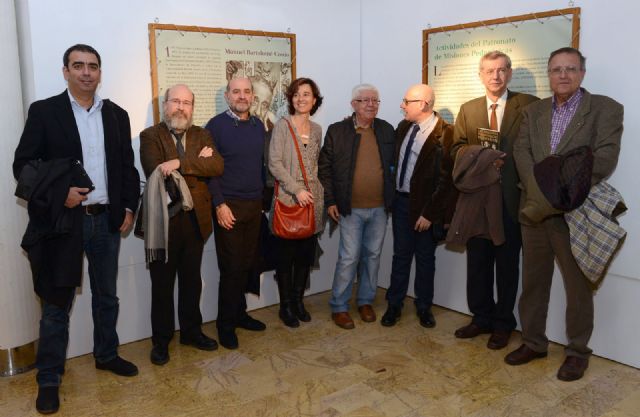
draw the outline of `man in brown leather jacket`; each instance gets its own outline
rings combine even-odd
[[[186,85],[176,85],[166,90],[163,103],[164,121],[141,132],[140,156],[143,169],[147,178],[158,168],[166,178],[174,169],[184,177],[192,197],[194,208],[190,211],[179,210],[169,221],[167,260],[155,260],[149,263],[152,286],[152,305],[151,310],[153,348],[150,356],[151,362],[157,365],[164,365],[169,361],[168,346],[175,330],[173,297],[176,271],[178,275],[178,314],[181,333],[179,342],[203,350],[215,350],[218,343],[201,332],[202,317],[199,306],[202,286],[200,271],[204,244],[212,232],[211,199],[207,186],[208,177],[221,175],[223,171],[223,160],[215,148],[208,130],[192,125],[194,95]]]

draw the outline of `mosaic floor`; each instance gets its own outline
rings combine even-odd
[[[149,339],[121,346],[120,354],[140,366],[140,374],[133,378],[118,377],[95,369],[91,354],[69,360],[61,391],[60,416],[321,416],[325,417],[428,416],[592,416],[622,417],[640,416],[640,370],[597,357],[593,358],[583,380],[570,383],[557,380],[555,375],[563,359],[562,346],[551,345],[548,358],[520,367],[510,367],[503,362],[503,355],[520,345],[520,335],[516,333],[508,347],[500,351],[491,351],[485,347],[489,335],[483,335],[473,340],[458,340],[453,337],[454,330],[468,321],[467,316],[446,309],[434,308],[437,325],[433,330],[420,327],[411,302],[407,302],[400,323],[388,329],[378,323],[364,323],[354,314],[355,330],[342,330],[331,322],[328,304],[329,292],[308,297],[307,306],[314,320],[296,329],[286,328],[277,318],[277,305],[252,312],[253,316],[268,323],[268,331],[256,333],[239,330],[240,348],[233,352],[220,347],[216,352],[204,352],[178,344],[176,336],[170,346],[171,361],[164,367],[153,366],[148,359],[151,343]],[[11,378],[0,378],[0,417],[38,415],[34,408],[36,391],[35,372],[31,372]],[[384,311],[383,291],[379,291],[375,306],[379,318]],[[216,337],[214,322],[204,326],[205,333]]]

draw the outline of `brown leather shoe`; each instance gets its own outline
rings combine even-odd
[[[340,312],[336,313],[332,313],[332,318],[336,325],[344,329],[352,329],[356,326],[355,325],[353,321],[348,312]]]
[[[487,334],[493,332],[488,328],[484,328],[479,326],[474,323],[471,323],[467,325],[460,328],[456,330],[454,334],[456,338],[460,338],[464,339],[471,338],[475,337],[481,334]]]
[[[502,330],[494,330],[489,339],[486,346],[490,349],[497,350],[501,349],[507,346],[510,338],[511,332]]]
[[[375,322],[376,320],[376,315],[371,305],[365,304],[367,305],[362,305],[358,307],[358,311],[360,315],[361,320],[365,322]]]
[[[507,364],[515,366],[525,364],[535,359],[539,358],[543,358],[547,356],[547,352],[537,352],[531,349],[527,345],[523,344],[518,348],[507,355],[504,359]]]
[[[588,367],[588,358],[582,358],[574,356],[567,356],[565,360],[559,369],[557,374],[557,378],[563,381],[574,381],[582,378],[585,372]]]

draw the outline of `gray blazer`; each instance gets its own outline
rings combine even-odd
[[[618,160],[621,138],[623,130],[623,105],[608,97],[599,95],[593,95],[583,89],[584,95],[576,112],[569,124],[556,149],[556,154],[561,154],[580,146],[590,146],[593,152],[594,162],[592,177],[593,186],[609,176],[614,170]],[[533,172],[534,165],[550,155],[551,124],[552,114],[552,98],[546,98],[530,105],[524,110],[519,135],[514,145],[514,157],[523,188],[523,201],[527,198],[526,194],[540,195]]]
[[[305,188],[304,181],[289,128],[285,120],[292,121],[288,115],[276,123],[273,130],[269,147],[268,166],[271,173],[279,183],[279,192],[278,199],[288,205],[297,204],[296,193]],[[324,190],[318,178],[318,162],[322,138],[322,128],[317,123],[310,121],[310,134],[309,143],[305,148],[294,126],[294,131],[302,157],[314,201],[315,229],[315,234],[323,232],[325,221],[324,214]],[[275,198],[272,203],[269,222],[271,228]]]

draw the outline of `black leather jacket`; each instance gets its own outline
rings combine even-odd
[[[325,207],[336,205],[341,215],[349,215],[351,211],[351,205],[353,178],[358,148],[361,136],[357,134],[354,126],[353,117],[349,117],[339,122],[329,125],[319,157],[318,176],[324,188]],[[395,148],[394,129],[389,123],[381,119],[375,118],[373,124],[374,131],[384,172],[384,203],[386,210],[390,211],[394,195],[394,178],[395,174],[394,159]]]

